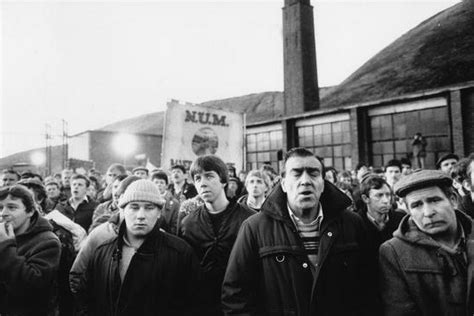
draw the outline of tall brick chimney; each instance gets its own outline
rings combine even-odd
[[[308,0],[285,0],[285,5],[283,9],[284,56],[284,105],[286,115],[290,115],[318,109],[319,107],[319,92],[317,76],[316,54],[315,45],[313,8]]]

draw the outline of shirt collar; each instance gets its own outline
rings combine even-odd
[[[300,218],[295,215],[293,211],[290,207],[288,203],[287,206],[287,207],[289,214],[289,215],[294,225],[297,227],[299,226],[298,223],[302,224],[303,222]],[[318,208],[318,213],[317,217],[310,223],[306,225],[310,225],[318,223],[319,223],[319,226],[323,220],[324,215],[323,214],[323,210],[321,204],[322,203],[319,203]]]
[[[82,201],[81,201],[76,205],[78,205],[84,202],[84,200],[87,204],[89,201],[89,199],[87,195],[86,194]],[[74,200],[73,197],[71,197],[69,198],[69,202],[72,206],[74,204]]]

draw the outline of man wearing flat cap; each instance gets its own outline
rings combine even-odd
[[[439,158],[437,162],[436,163],[436,168],[444,172],[448,175],[449,175],[452,168],[459,160],[459,156],[453,153],[449,153]]]
[[[139,177],[143,179],[148,179],[149,175],[149,171],[146,167],[142,166],[138,166],[140,167],[137,167],[132,170],[132,174]]]
[[[380,246],[379,257],[381,276],[381,290],[385,315],[472,315],[474,310],[471,297],[472,275],[474,268],[474,237],[472,233],[472,219],[456,209],[456,199],[452,186],[452,179],[443,172],[432,170],[418,170],[400,180],[395,186],[395,193],[404,199],[409,214],[403,218],[398,229],[394,233],[394,237]]]

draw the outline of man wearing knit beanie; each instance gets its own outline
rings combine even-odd
[[[98,247],[94,254],[89,266],[85,280],[91,283],[83,288],[83,293],[77,293],[79,303],[84,297],[87,301],[85,313],[95,315],[105,315],[119,313],[123,315],[143,315],[160,314],[187,315],[195,314],[195,304],[197,284],[200,273],[198,261],[189,245],[184,241],[159,229],[159,222],[163,200],[155,184],[148,180],[142,179],[131,183],[119,200],[118,206],[123,210],[124,220],[120,227],[118,236]],[[112,305],[108,302],[117,302]]]

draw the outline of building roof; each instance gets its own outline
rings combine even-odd
[[[398,97],[402,95],[454,85],[474,80],[474,0],[465,0],[429,18],[396,40],[369,60],[325,97],[321,99],[321,106],[330,108]]]

